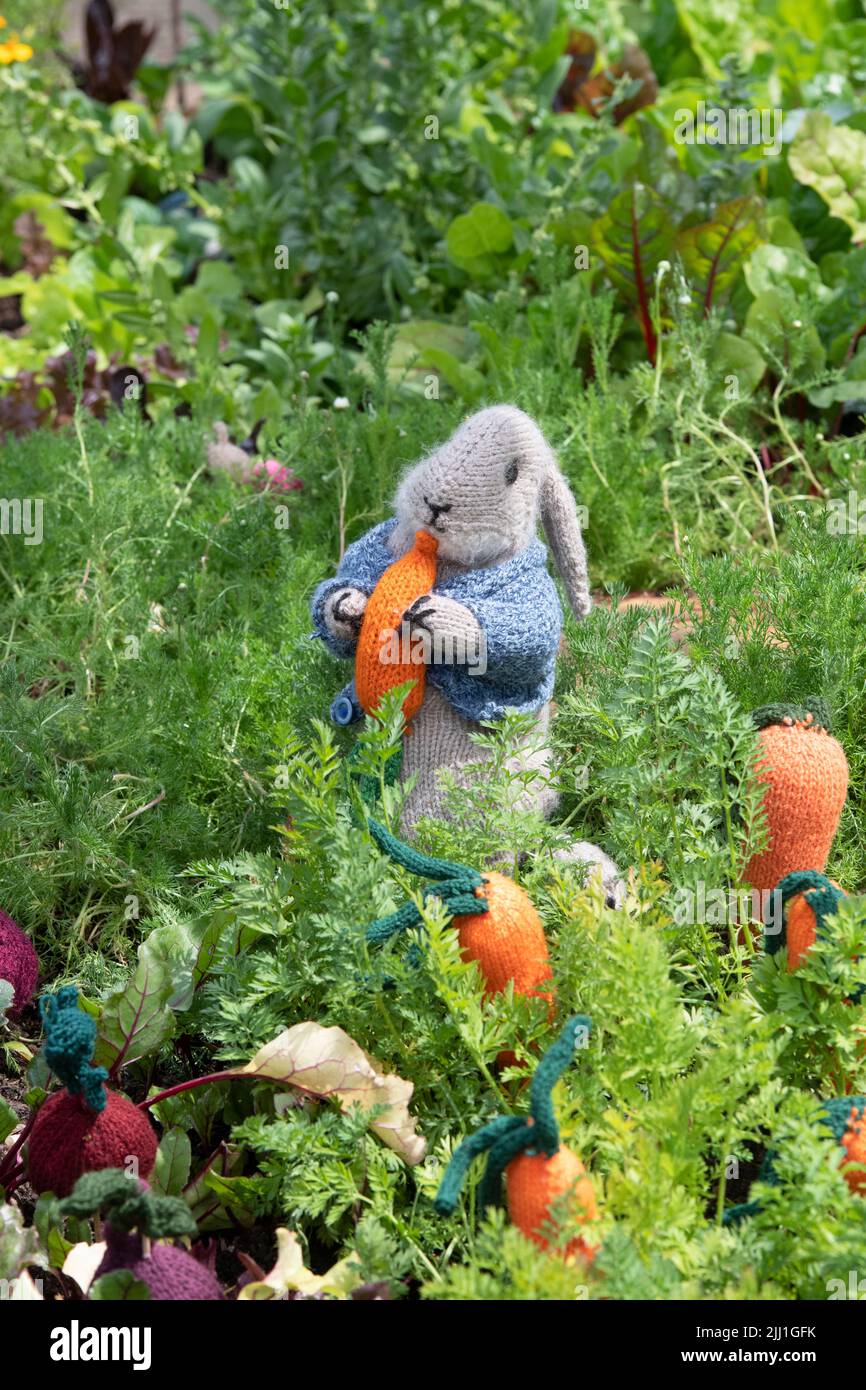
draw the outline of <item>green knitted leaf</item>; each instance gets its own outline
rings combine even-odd
[[[96,1022],[78,1006],[78,990],[73,986],[65,986],[54,995],[43,996],[38,1003],[45,1028],[44,1056],[49,1067],[57,1075],[71,1095],[82,1095],[85,1103],[93,1112],[100,1112],[106,1107],[105,1084],[108,1074],[103,1068],[90,1066],[96,1035]]]
[[[853,1095],[835,1098],[823,1102],[820,1122],[830,1129],[836,1140],[840,1143],[849,1126],[849,1122],[852,1110],[856,1108],[858,1112],[866,1111],[866,1095]]]
[[[831,717],[828,705],[822,697],[815,695],[807,695],[801,703],[778,702],[757,708],[750,714],[755,726],[759,730],[774,724],[782,724],[786,718],[802,722],[811,713],[816,724],[831,732]]]
[[[77,1181],[71,1194],[57,1203],[55,1210],[59,1217],[71,1216],[82,1219],[101,1214],[118,1230],[127,1232],[134,1229],[151,1238],[162,1238],[197,1234],[197,1225],[185,1201],[175,1197],[155,1196],[141,1185],[138,1180],[130,1177],[120,1169],[106,1169],[82,1175]]]
[[[560,1035],[538,1064],[531,1084],[529,1117],[510,1116],[498,1117],[464,1140],[454,1152],[434,1201],[434,1208],[439,1214],[450,1215],[455,1208],[464,1179],[474,1158],[485,1151],[488,1158],[479,1193],[479,1203],[482,1209],[498,1203],[501,1187],[501,1177],[508,1164],[522,1152],[537,1151],[552,1156],[559,1149],[559,1131],[552,1104],[551,1090],[573,1058],[576,1043],[591,1029],[591,1021],[586,1015],[577,1015],[568,1021]]]
[[[764,936],[764,948],[768,954],[774,954],[787,944],[787,928],[785,908],[791,898],[802,893],[806,893],[808,903],[815,915],[817,935],[823,936],[826,929],[826,919],[834,915],[841,900],[845,895],[827,876],[815,870],[803,870],[791,873],[782,878],[773,891],[772,898],[780,897],[783,910],[783,926],[781,932],[773,932],[768,922]]]

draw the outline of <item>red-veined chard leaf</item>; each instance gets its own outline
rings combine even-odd
[[[287,1029],[258,1051],[242,1073],[291,1085],[318,1097],[335,1099],[343,1110],[358,1104],[366,1111],[383,1108],[371,1122],[371,1129],[410,1165],[420,1162],[426,1153],[426,1141],[415,1133],[415,1122],[407,1107],[413,1091],[413,1084],[396,1075],[383,1073],[380,1066],[365,1054],[355,1041],[339,1027],[326,1028],[311,1020]]]
[[[635,305],[650,361],[655,362],[657,337],[652,315],[655,273],[660,261],[671,254],[672,232],[666,208],[655,192],[637,181],[614,198],[605,214],[593,223],[592,232],[594,250],[604,264],[608,277],[628,302]]]
[[[708,315],[713,304],[728,296],[741,269],[760,239],[757,221],[760,205],[757,199],[742,197],[720,205],[709,220],[680,230],[676,239],[676,247],[687,275],[701,297],[704,311]]]
[[[124,987],[109,996],[104,1005],[99,1024],[94,1060],[96,1064],[107,1067],[114,1076],[121,1068],[152,1053],[172,1035],[174,1028],[174,1016],[169,1006],[173,991],[173,982],[167,966],[147,940],[139,947],[137,967]]]

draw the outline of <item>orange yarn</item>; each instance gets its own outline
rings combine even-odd
[[[552,1012],[554,992],[538,988],[552,978],[544,929],[533,903],[523,889],[507,876],[492,871],[485,875],[484,886],[476,890],[476,896],[483,897],[489,902],[488,912],[454,917],[453,924],[457,927],[462,959],[478,962],[487,985],[487,997],[503,991],[513,979],[515,994],[536,996],[546,1000]],[[515,1052],[504,1050],[497,1055],[497,1064],[501,1067],[516,1065],[517,1059]]]
[[[485,884],[476,890],[476,896],[485,898],[490,906],[483,914],[456,916],[452,923],[457,927],[462,956],[465,961],[477,960],[485,978],[488,997],[504,990],[511,980],[516,994],[539,996],[552,1003],[553,993],[538,988],[552,977],[544,929],[537,911],[525,891],[507,876],[492,871],[484,874]]]
[[[540,1231],[551,1220],[551,1207],[566,1194],[570,1194],[570,1208],[580,1224],[595,1219],[597,1210],[593,1186],[580,1159],[567,1148],[561,1147],[553,1156],[521,1154],[506,1167],[507,1201],[510,1221],[543,1250],[549,1249],[549,1241]],[[582,1237],[575,1237],[565,1248],[565,1256],[581,1253],[591,1259],[596,1249]]]
[[[847,794],[848,766],[843,747],[809,716],[801,722],[790,719],[763,728],[758,735],[762,750],[757,773],[765,788],[764,802],[769,832],[768,850],[753,857],[745,871],[745,879],[758,891],[770,891],[787,873],[809,869],[824,872]]]
[[[853,1107],[848,1123],[848,1128],[842,1137],[841,1142],[846,1151],[846,1157],[842,1162],[855,1162],[866,1164],[866,1107],[860,1111]],[[852,1192],[866,1194],[866,1171],[852,1170],[843,1174]]]
[[[427,532],[418,530],[412,548],[385,570],[369,598],[363,618],[357,645],[355,664],[355,687],[359,703],[367,714],[374,714],[385,693],[411,679],[416,682],[402,704],[407,724],[418,711],[423,700],[426,674],[423,658],[414,659],[410,651],[408,661],[395,661],[389,658],[388,648],[403,641],[402,624],[404,614],[414,601],[431,590],[435,582],[438,540]]]
[[[817,925],[815,915],[806,894],[799,894],[788,902],[786,914],[786,933],[785,937],[788,955],[788,970],[794,970],[799,966],[816,939],[817,933]],[[841,891],[841,886],[831,879],[833,886]]]

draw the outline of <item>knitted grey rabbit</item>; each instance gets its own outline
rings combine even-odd
[[[423,632],[433,644],[424,698],[404,744],[402,778],[417,778],[403,809],[403,831],[408,834],[421,816],[447,817],[445,798],[437,773],[447,767],[462,781],[468,764],[481,764],[486,752],[471,741],[480,720],[496,719],[510,709],[535,715],[534,726],[513,769],[527,775],[519,803],[549,816],[558,800],[550,785],[547,734],[563,612],[535,529],[541,519],[574,613],[581,620],[591,609],[586,557],[574,498],[540,429],[530,417],[511,405],[496,405],[469,416],[445,443],[409,470],[395,497],[395,517],[371,530],[347,550],[335,578],[320,584],[311,603],[316,632],[337,656],[352,657],[367,599],[386,568],[411,547],[418,529],[431,533],[438,541],[436,582],[431,592],[415,601],[404,615],[412,633]],[[623,890],[616,865],[597,847],[580,841],[559,857],[599,865],[607,893],[619,902]],[[331,710],[342,723],[359,714],[351,684]]]

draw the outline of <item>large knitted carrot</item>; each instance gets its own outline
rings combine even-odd
[[[743,877],[757,891],[767,892],[788,874],[802,870],[825,870],[847,793],[848,767],[845,753],[838,741],[829,735],[826,706],[818,699],[810,696],[803,707],[775,705],[756,710],[752,716],[760,732],[761,756],[756,768],[764,789],[764,804],[769,834],[768,848],[751,859]]]
[[[455,1151],[433,1204],[441,1215],[451,1215],[455,1209],[462,1184],[472,1160],[485,1151],[489,1156],[479,1195],[482,1208],[495,1203],[499,1198],[501,1175],[505,1173],[509,1218],[524,1234],[546,1251],[556,1239],[554,1207],[565,1200],[572,1219],[581,1225],[596,1218],[597,1210],[593,1186],[578,1156],[561,1144],[550,1091],[573,1057],[576,1042],[585,1038],[591,1026],[589,1018],[579,1015],[571,1019],[561,1035],[538,1064],[530,1088],[530,1116],[523,1118],[514,1116],[498,1117],[466,1140]],[[591,1259],[596,1250],[582,1235],[569,1240],[563,1254],[581,1253]]]
[[[358,701],[367,714],[374,713],[385,693],[410,680],[416,682],[403,701],[404,716],[408,724],[423,702],[426,671],[424,661],[403,625],[404,614],[414,601],[431,590],[435,582],[438,540],[427,532],[419,530],[412,548],[385,570],[369,598],[364,614],[358,639],[355,663],[355,685]]]
[[[514,881],[495,871],[483,873],[456,863],[427,856],[398,840],[371,817],[367,824],[380,849],[408,871],[435,880],[424,889],[424,897],[437,896],[453,916],[458,932],[463,959],[478,961],[489,996],[501,992],[513,981],[514,993],[552,999],[552,989],[544,989],[552,977],[543,925],[528,895]],[[367,939],[372,943],[382,942],[400,931],[418,925],[422,920],[415,903],[408,903],[391,916],[376,921],[367,928]]]

